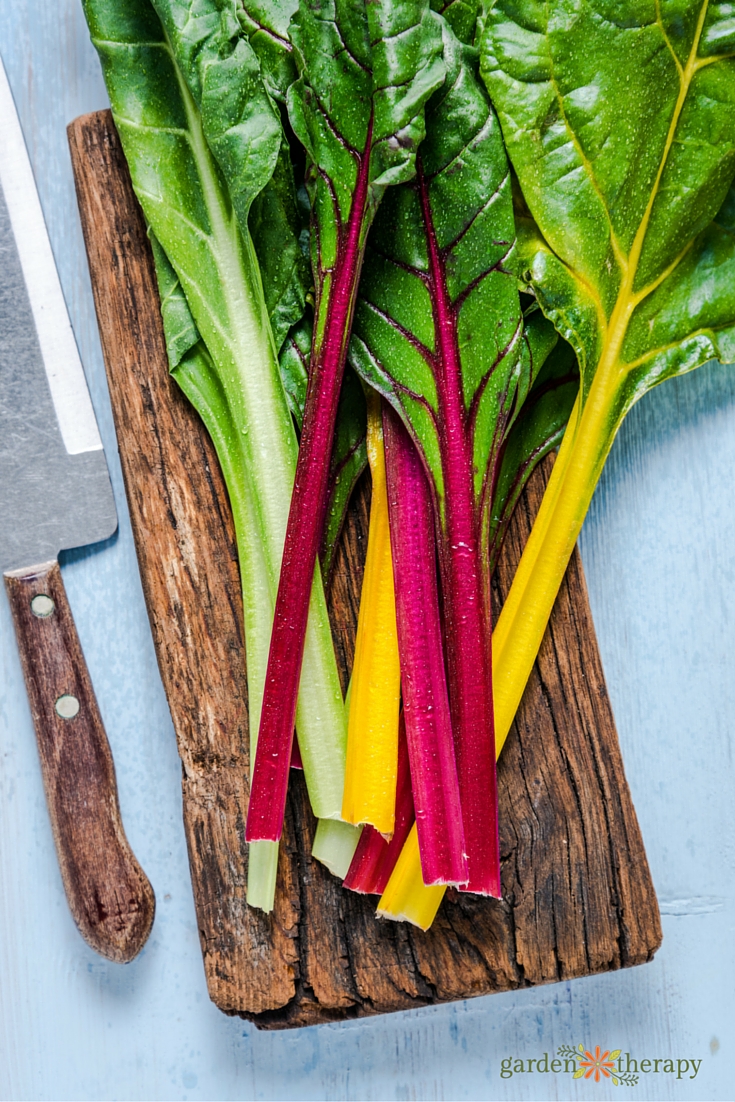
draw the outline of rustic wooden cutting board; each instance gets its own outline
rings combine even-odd
[[[154,271],[145,228],[109,111],[79,118],[68,128],[76,185],[137,553],[159,664],[182,758],[184,818],[200,937],[210,998],[224,1011],[251,1019],[264,1028],[281,1028],[370,1015],[597,973],[649,961],[662,940],[658,907],[623,767],[594,632],[579,554],[575,552],[513,730],[501,757],[499,776],[503,901],[449,892],[430,932],[375,919],[375,900],[350,893],[310,856],[314,825],[301,774],[292,772],[275,910],[270,916],[247,907],[244,826],[248,797],[248,725],[239,576],[228,498],[213,449],[203,426],[168,374]],[[343,683],[351,664],[365,548],[370,489],[367,475],[357,490],[340,547],[329,602]],[[509,584],[548,476],[539,470],[516,513],[495,584],[500,601]]]

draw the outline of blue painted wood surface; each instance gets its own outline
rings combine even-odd
[[[150,943],[130,966],[111,965],[88,951],[71,922],[56,865],[31,724],[7,603],[0,597],[0,1099],[606,1099],[622,1094],[648,1099],[732,1099],[733,1094],[735,799],[732,734],[735,723],[735,369],[712,365],[652,392],[631,414],[614,448],[583,533],[582,548],[594,616],[630,783],[663,913],[664,943],[653,963],[630,971],[354,1023],[270,1035],[220,1014],[207,999],[181,823],[180,766],[150,636],[126,509],[64,129],[76,115],[105,106],[106,96],[78,0],[0,0],[0,47],[21,116],[58,265],[108,455],[120,517],[120,534],[104,546],[66,556],[63,573],[115,756],[123,814],[132,845],[154,884],[159,908]],[[635,1059],[702,1060],[695,1080],[651,1070],[631,1089],[528,1070],[503,1079],[502,1059],[530,1061],[578,1043],[626,1051]]]

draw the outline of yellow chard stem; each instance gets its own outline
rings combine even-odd
[[[377,907],[377,915],[397,921],[408,921],[424,930],[428,930],[436,915],[446,890],[446,885],[426,886],[423,881],[421,867],[417,827],[414,823]]]
[[[391,835],[394,828],[400,694],[400,673],[392,560],[391,555],[387,492],[380,397],[373,392],[368,397],[367,449],[372,479],[372,495],[367,553],[359,613],[354,664],[351,682],[345,783],[342,812],[343,819],[354,824],[369,823],[384,835]]]
[[[510,730],[541,644],[552,609],[619,422],[613,414],[617,387],[604,394],[594,384],[580,417],[576,405],[560,449],[546,493],[493,634],[493,667],[496,726],[496,747],[499,752]]]

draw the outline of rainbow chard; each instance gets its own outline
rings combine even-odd
[[[447,81],[426,109],[427,136],[420,150],[415,181],[391,191],[381,207],[369,240],[350,356],[356,369],[399,412],[423,458],[434,502],[443,603],[448,676],[469,874],[466,889],[483,894],[500,894],[491,669],[490,578],[488,564],[491,500],[503,442],[530,384],[536,359],[540,360],[555,339],[550,326],[531,329],[525,342],[519,294],[510,267],[515,235],[509,172],[497,119],[476,74],[475,55],[444,26]]]
[[[553,347],[543,363],[544,345],[548,350],[553,340],[550,323],[544,321],[535,306],[526,310],[524,340],[529,346],[525,354],[534,357],[535,367],[533,382],[525,402],[517,415],[503,444],[492,496],[489,544],[490,574],[494,570],[513,511],[522,491],[538,462],[560,442],[580,383],[573,351],[562,339]],[[443,887],[426,885],[423,875],[417,829],[413,826],[399,855],[393,845],[389,854],[381,852],[376,839],[363,835],[355,857],[364,853],[366,882],[369,882],[369,859],[381,860],[381,874],[390,871],[390,877],[380,879],[385,891],[377,912],[384,917],[409,921],[426,930],[431,925],[443,897]],[[496,740],[496,757],[500,754],[504,740],[502,733]],[[362,873],[355,869],[358,880]]]
[[[569,345],[560,340],[537,373],[527,399],[516,418],[505,442],[492,501],[489,547],[491,573],[496,563],[513,510],[528,479],[540,460],[559,444],[578,390],[579,378],[573,353]],[[355,855],[356,868],[350,871],[357,883],[379,883],[384,893],[378,905],[378,914],[385,918],[408,921],[427,930],[434,920],[444,894],[443,886],[426,886],[421,865],[417,829],[414,825],[407,834],[405,843],[400,852],[392,845],[388,854],[371,834],[363,835]],[[370,881],[372,862],[380,865],[381,880]],[[496,756],[500,754],[505,738],[502,727],[496,741]],[[357,865],[358,853],[364,864]],[[355,887],[364,891],[373,889]]]
[[[552,6],[531,0],[498,0],[488,5],[482,42],[482,71],[500,118],[507,147],[531,216],[519,225],[518,270],[535,294],[541,308],[576,351],[580,369],[579,393],[536,521],[497,626],[494,642],[496,707],[501,735],[510,726],[541,642],[558,589],[615,434],[627,411],[650,387],[714,359],[735,362],[735,243],[728,196],[735,172],[735,31],[731,5],[700,0],[654,4],[626,3],[624,17],[605,0],[560,0]]]
[[[525,402],[504,441],[492,498],[489,540],[489,568],[492,575],[516,503],[536,464],[560,442],[578,389],[579,377],[572,348],[560,339],[536,374]],[[345,885],[355,891],[384,892],[415,818],[413,796],[403,790],[409,762],[405,715],[401,714],[400,753],[406,760],[399,755],[394,834],[389,845],[373,827],[364,827]],[[404,676],[409,673],[407,700],[418,679],[422,682],[417,702],[429,703],[444,683],[443,667],[427,680],[426,673],[430,668],[431,610],[436,606],[424,592],[418,600],[408,603],[409,613],[413,607],[422,615],[412,634],[405,620],[401,623]],[[381,900],[381,913],[387,917],[404,917],[426,928],[431,924],[442,895],[424,885],[432,882],[432,869],[420,869],[419,844],[402,855],[405,877],[393,893],[394,911],[389,898]],[[405,473],[403,487],[392,495],[396,551],[396,584],[401,590],[401,554],[415,545],[415,532],[400,531],[401,511],[395,507],[401,502],[405,516],[407,496]],[[429,803],[429,814],[422,817],[418,828],[423,835],[421,849],[425,852],[433,846],[430,825],[445,847],[450,831],[441,822],[447,808],[446,790],[438,804]],[[537,306],[526,311],[524,339],[528,341],[530,330],[537,365],[543,353],[540,336],[548,348],[551,326],[537,315]],[[428,750],[428,761],[435,766],[439,757],[435,746],[426,745],[425,732],[419,724],[411,730],[418,793],[425,795],[425,777],[421,776],[422,749]],[[405,429],[398,440],[388,431],[392,476],[396,477],[396,446],[408,442],[410,451],[401,458],[410,462],[417,456]],[[426,551],[405,573],[409,585],[415,588],[417,578],[426,581]],[[419,463],[410,471],[426,498],[424,508],[430,508],[426,478]],[[455,792],[456,772],[452,764],[442,779],[443,789]],[[400,426],[400,422],[393,413],[392,422]],[[502,744],[498,741],[495,752],[499,754]],[[430,715],[441,711],[432,707]]]
[[[439,18],[429,10],[428,0],[384,0],[380,5],[363,0],[347,5],[328,0],[301,0],[289,29],[301,78],[288,91],[288,112],[293,130],[307,152],[307,182],[312,208],[311,252],[316,292],[316,307],[309,376],[295,483],[286,535],[271,642],[259,738],[246,830],[248,840],[279,839],[282,828],[297,694],[301,672],[309,598],[326,511],[331,448],[346,353],[367,232],[386,186],[407,180],[414,172],[416,149],[424,134],[423,110],[426,100],[444,79]],[[344,770],[344,752],[339,762],[314,761],[316,768]]]

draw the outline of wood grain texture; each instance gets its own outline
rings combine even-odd
[[[155,913],[155,898],[149,882],[131,850],[121,822],[113,759],[56,560],[24,571],[11,571],[4,576],[36,733],[44,787],[64,888],[74,920],[86,942],[101,955],[119,963],[128,963],[140,952],[150,933]],[[78,703],[78,713],[65,719],[55,709],[61,696],[72,696]],[[41,615],[34,614],[32,603],[36,597],[47,597],[53,604]]]
[[[503,753],[499,777],[503,900],[499,902],[451,892],[429,933],[375,920],[374,902],[348,892],[309,855],[314,826],[300,774],[292,777],[280,863],[276,909],[270,917],[246,908],[245,899],[246,855],[242,831],[247,803],[247,720],[238,571],[225,490],[207,433],[168,375],[153,269],[143,225],[110,114],[104,111],[77,120],[68,128],[77,189],[138,557],[160,668],[174,721],[183,767],[184,815],[202,948],[210,996],[220,1008],[272,1029],[373,1014],[606,971],[649,960],[661,941],[658,909],[620,755],[578,556],[572,561],[514,730]],[[330,608],[343,679],[351,662],[366,532],[369,485],[363,481],[350,512],[331,583]],[[546,473],[540,471],[516,516],[495,585],[501,600],[542,492]]]

